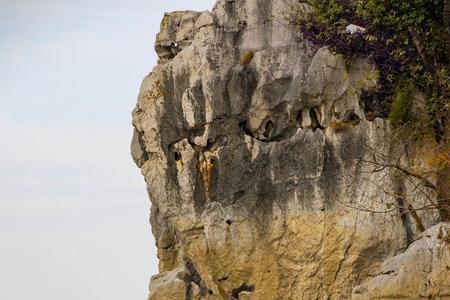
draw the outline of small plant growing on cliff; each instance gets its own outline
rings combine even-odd
[[[411,85],[407,85],[399,88],[396,93],[390,106],[389,119],[391,123],[394,128],[398,128],[408,123],[411,119],[411,113],[412,97],[413,89]]]
[[[346,121],[340,120],[335,120],[331,122],[329,126],[333,129],[335,133],[345,132],[350,130],[355,127],[356,124],[353,122]]]
[[[241,57],[240,62],[241,65],[248,65],[252,60],[254,56],[254,51],[249,51],[247,52]]]

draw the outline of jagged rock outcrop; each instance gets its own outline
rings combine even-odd
[[[376,70],[364,57],[348,66],[342,58],[325,48],[318,48],[305,40],[286,18],[287,7],[283,1],[257,0],[219,0],[211,12],[173,12],[164,16],[156,43],[159,63],[143,81],[133,117],[134,133],[131,154],[145,177],[152,206],[151,218],[152,230],[157,242],[160,274],[152,278],[150,299],[349,299],[354,288],[376,275],[383,261],[402,252],[419,233],[417,225],[412,218],[396,211],[380,214],[373,211],[386,209],[386,205],[396,201],[396,195],[384,192],[402,185],[402,193],[408,195],[414,188],[409,182],[403,182],[386,169],[374,170],[363,163],[371,157],[374,148],[388,157],[394,146],[388,142],[389,128],[386,120],[367,118],[360,94],[376,85]],[[418,212],[426,228],[438,222],[436,213],[424,210]],[[366,291],[378,290],[370,282]],[[413,204],[426,200],[416,197]]]
[[[420,238],[416,241],[403,253],[385,261],[380,268],[378,275],[367,282],[355,288],[353,292],[353,298],[358,300],[369,299],[450,299],[450,227],[448,223],[442,223],[430,228],[421,234]]]

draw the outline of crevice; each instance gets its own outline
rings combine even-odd
[[[357,115],[353,109],[351,110],[347,110],[344,114],[343,121],[346,122],[359,123],[360,119],[358,115]]]
[[[200,127],[202,128],[197,128],[190,130],[188,138],[188,142],[191,146],[194,149],[199,150],[197,149],[199,146],[195,144],[195,139],[196,137],[200,137],[204,135],[205,129],[204,127]]]
[[[242,132],[246,135],[254,138],[252,132],[248,129],[247,125],[247,121],[246,120],[239,122],[239,126]]]
[[[265,138],[270,139],[271,137],[272,132],[274,128],[274,124],[270,119],[266,124],[264,128],[265,128],[264,131],[263,135]]]
[[[231,295],[233,298],[231,299],[239,299],[239,294],[242,292],[254,292],[255,288],[255,286],[253,285],[248,285],[245,283],[242,284],[242,285],[237,288],[232,290]]]
[[[195,137],[198,137],[203,135],[205,131],[205,126],[213,124],[216,122],[224,120],[233,119],[239,119],[243,118],[241,113],[238,114],[232,115],[225,115],[217,117],[210,121],[196,126],[188,130],[187,134],[177,139],[168,145],[169,148],[176,144],[185,139],[187,139],[189,144],[195,149],[198,150],[198,145],[196,145],[194,141]],[[245,121],[240,121],[239,125],[242,129],[244,125],[245,127],[246,125],[246,121],[244,120]],[[209,145],[215,141],[210,142],[208,141]]]
[[[217,280],[219,282],[225,281],[229,279],[229,276],[227,275]]]
[[[394,177],[393,184],[394,182],[394,192],[398,208],[398,211],[402,221],[403,226],[405,230],[407,245],[408,247],[414,240],[414,233],[412,227],[411,221],[409,216],[407,207],[405,202],[405,191],[404,182],[399,177]]]
[[[175,161],[180,161],[182,157],[181,153],[177,150],[174,150],[174,157]]]
[[[206,295],[210,291],[206,286],[203,281],[200,275],[192,262],[187,258],[185,258],[185,268],[187,272],[189,275],[186,281],[188,285],[188,288],[186,298],[188,300],[192,299],[192,282],[196,284],[200,289],[200,294],[202,297]]]
[[[208,139],[206,147],[204,149],[205,153],[207,151],[213,151],[225,145],[227,140],[227,136],[223,135],[219,135],[214,139],[212,140]]]
[[[299,110],[296,117],[296,123],[297,127],[303,129],[303,110]]]
[[[313,131],[318,130],[316,129],[324,130],[325,128],[326,127],[322,127],[319,121],[319,119],[316,110],[313,108],[311,108],[309,112],[309,113],[311,120],[311,127]]]
[[[173,247],[173,244],[169,244],[168,246],[161,247],[161,249],[166,250],[167,250]]]
[[[269,140],[272,141],[277,142],[281,142],[290,138],[294,136],[297,132],[297,128],[293,126],[291,126],[283,129],[280,133],[275,136],[274,136]]]
[[[254,135],[246,126],[246,121],[244,121],[240,123],[240,124],[243,134],[248,136],[254,139],[264,143],[277,142],[281,142],[290,138],[294,136],[297,132],[297,127],[293,126],[290,126],[283,129],[281,131],[279,134],[273,135],[274,124],[272,121],[268,121],[265,126],[265,129],[263,134],[264,138],[259,138]]]

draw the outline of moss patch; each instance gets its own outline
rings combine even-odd
[[[240,62],[241,65],[245,65],[249,64],[252,60],[254,56],[254,52],[253,51],[249,51],[247,52],[241,57]]]
[[[396,92],[390,107],[389,118],[391,123],[394,128],[398,128],[407,124],[412,119],[411,113],[413,86],[409,84],[399,87]]]

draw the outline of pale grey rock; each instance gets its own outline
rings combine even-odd
[[[178,268],[152,277],[150,288],[150,292],[148,300],[185,300],[187,292],[187,285],[183,278],[185,276],[183,268]]]
[[[366,120],[361,94],[377,84],[376,69],[364,58],[357,59],[351,67],[325,47],[319,48],[302,39],[298,31],[285,19],[285,1],[219,0],[211,12],[174,12],[164,16],[155,47],[161,60],[142,83],[137,105],[133,113],[134,136],[131,149],[133,157],[146,179],[148,192],[153,205],[151,217],[152,229],[157,242],[160,271],[165,282],[157,278],[152,280],[151,295],[185,295],[186,299],[238,299],[350,299],[353,288],[374,274],[383,261],[402,252],[419,232],[411,218],[401,218],[396,212],[380,214],[354,208],[368,206],[375,210],[385,210],[386,204],[396,200],[379,188],[393,189],[398,183],[388,171],[371,172],[361,161],[372,157],[368,145],[388,157],[393,147],[388,141],[389,127],[385,119]],[[437,214],[425,210],[421,215],[426,227],[437,223]],[[352,125],[343,132],[337,132],[332,125],[337,122],[350,121]],[[415,187],[405,184],[405,192],[408,196]],[[181,279],[176,275],[182,271],[188,274]],[[418,198],[410,201],[414,203],[426,200]]]
[[[195,25],[200,13],[191,11],[185,11],[179,12],[166,13],[161,23],[161,29],[156,38],[155,49],[160,59],[166,59],[174,57],[179,52],[189,45],[192,41],[196,26]],[[202,22],[205,23],[207,19]]]
[[[353,290],[353,299],[392,299],[396,298],[413,299],[446,299],[450,298],[450,225],[446,223],[441,223],[430,228],[421,234],[418,240],[411,244],[405,252],[387,260],[381,266],[378,275]]]
[[[211,13],[207,11],[203,12],[202,12],[198,18],[195,24],[195,28],[198,29],[207,26],[213,26],[214,24],[214,22],[213,17]]]

